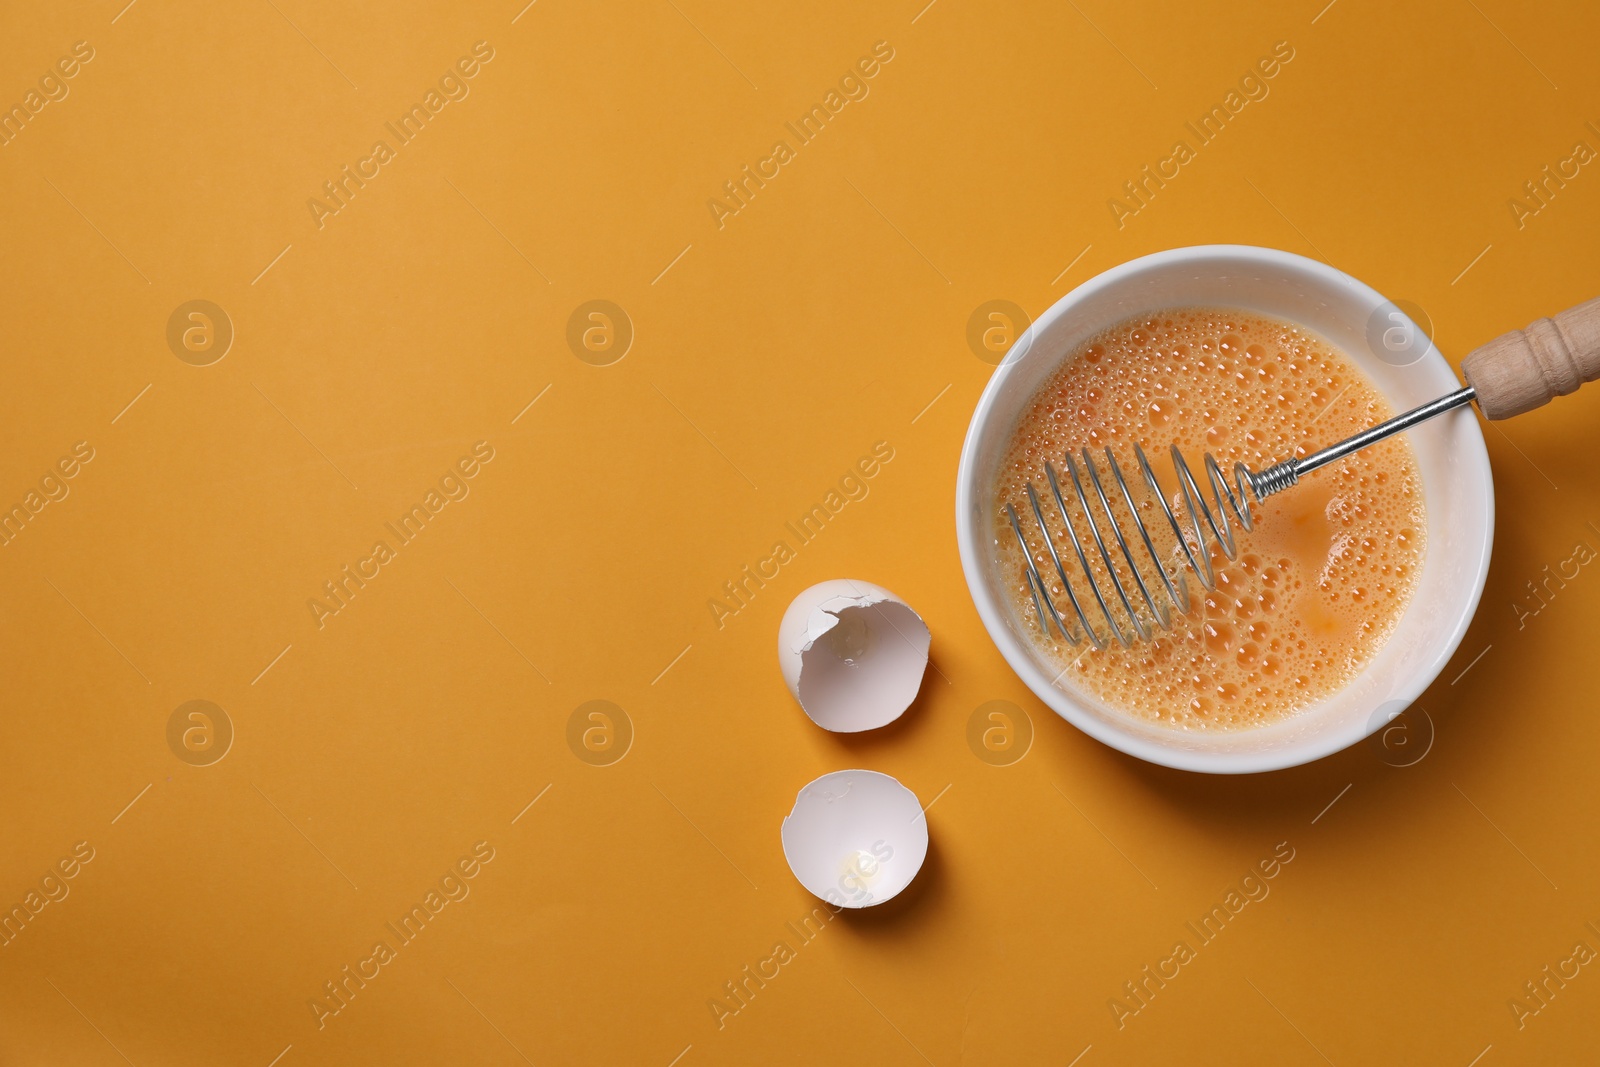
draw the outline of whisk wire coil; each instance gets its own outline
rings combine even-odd
[[[1081,463],[1069,452],[1062,455],[1081,519],[1075,522],[1054,463],[1045,462],[1046,481],[1059,521],[1053,524],[1070,539],[1082,582],[1087,585],[1108,631],[1104,638],[1091,621],[1070,578],[1038,493],[1031,481],[1026,486],[1028,504],[1071,612],[1061,612],[1039,567],[1016,509],[1008,502],[1006,511],[1026,564],[1024,578],[1044,633],[1051,637],[1052,627],[1073,646],[1082,641],[1062,616],[1074,617],[1094,649],[1105,649],[1113,640],[1126,649],[1137,639],[1147,641],[1174,626],[1174,613],[1188,615],[1194,603],[1181,564],[1165,565],[1126,476],[1109,447],[1104,448],[1105,475],[1087,447],[1080,450]],[[1212,501],[1208,505],[1198,479],[1175,444],[1170,453],[1189,527],[1185,530],[1141,447],[1134,445],[1134,453],[1149,493],[1163,514],[1187,565],[1208,591],[1217,587],[1208,539],[1231,561],[1238,552],[1229,511],[1246,532],[1253,528],[1250,499],[1260,500],[1296,481],[1295,462],[1279,464],[1258,475],[1241,462],[1234,464],[1232,486],[1215,457],[1207,452],[1203,458]],[[1164,600],[1154,593],[1107,491],[1106,477],[1114,484],[1166,595]],[[1085,522],[1100,566],[1097,573],[1078,528]],[[1114,561],[1106,532],[1115,540],[1122,565]],[[1091,487],[1099,508],[1091,503]],[[1111,586],[1109,599],[1103,583]]]

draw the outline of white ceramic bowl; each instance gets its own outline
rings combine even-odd
[[[1392,306],[1376,291],[1330,266],[1279,250],[1215,244],[1148,255],[1107,271],[1070,292],[1038,318],[997,368],[977,406],[962,450],[956,498],[958,544],[965,576],[982,621],[1004,657],[1034,693],[1066,720],[1103,743],[1145,760],[1181,769],[1219,773],[1257,772],[1299,765],[1345,748],[1369,735],[1411,703],[1441,672],[1461,641],[1481,596],[1489,564],[1493,526],[1493,491],[1488,456],[1474,413],[1460,408],[1408,432],[1420,466],[1427,516],[1426,556],[1415,594],[1390,638],[1359,677],[1328,699],[1272,726],[1240,731],[1191,732],[1133,720],[1082,694],[1050,683],[1056,672],[1036,650],[1031,624],[1011,606],[997,565],[996,534],[993,497],[998,466],[1024,404],[1076,346],[1095,333],[1135,314],[1183,306],[1233,306],[1297,323],[1331,342],[1356,362],[1399,412],[1461,387],[1453,371],[1432,344],[1406,367],[1377,354],[1368,340],[1375,315],[1385,319]]]

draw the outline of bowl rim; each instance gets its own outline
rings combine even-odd
[[[1236,774],[1271,771],[1309,763],[1356,744],[1386,724],[1376,720],[1314,735],[1276,749],[1246,752],[1184,750],[1162,746],[1093,713],[1050,683],[1028,648],[1009,627],[1004,609],[985,580],[986,552],[981,549],[981,521],[973,505],[977,487],[980,438],[997,413],[997,401],[1009,378],[1022,364],[1008,355],[996,368],[975,407],[960,454],[955,499],[958,551],[966,584],[987,633],[1014,672],[1055,713],[1103,744],[1150,763],[1195,772]],[[1091,298],[1153,268],[1204,267],[1225,261],[1314,275],[1331,289],[1345,289],[1355,298],[1379,305],[1388,299],[1363,282],[1321,261],[1276,249],[1236,244],[1214,244],[1182,247],[1144,255],[1108,269],[1069,291],[1038,316],[1012,347],[1031,344],[1034,337]],[[1388,703],[1404,710],[1440,675],[1460,645],[1480,603],[1488,573],[1494,533],[1494,495],[1491,466],[1481,429],[1473,418],[1459,453],[1464,477],[1480,480],[1485,494],[1481,540],[1461,550],[1474,552],[1472,590],[1449,634],[1432,655],[1409,671],[1401,693]],[[1424,359],[1445,360],[1431,342]]]

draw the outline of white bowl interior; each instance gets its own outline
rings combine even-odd
[[[1439,674],[1459,643],[1483,589],[1492,537],[1493,493],[1487,453],[1474,413],[1461,408],[1407,432],[1420,466],[1427,518],[1427,550],[1417,588],[1396,629],[1364,672],[1331,698],[1275,725],[1244,731],[1183,731],[1133,720],[1076,691],[1050,684],[1055,672],[1037,649],[1031,623],[1019,616],[1006,593],[995,550],[997,533],[992,504],[998,467],[1024,404],[1076,346],[1100,330],[1139,313],[1184,306],[1235,307],[1294,322],[1314,332],[1347,353],[1399,412],[1461,387],[1453,371],[1430,342],[1421,360],[1399,367],[1375,355],[1368,342],[1368,320],[1387,302],[1379,293],[1331,267],[1287,253],[1244,246],[1204,246],[1154,254],[1115,268],[1066,295],[1039,318],[997,369],[975,412],[962,455],[957,496],[958,540],[968,583],[987,629],[1012,667],[1041,699],[1070,722],[1108,744],[1146,760],[1187,769],[1218,772],[1260,771],[1303,763],[1355,743],[1402,710]]]

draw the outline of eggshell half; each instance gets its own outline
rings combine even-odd
[[[860,580],[840,579],[820,583],[801,592],[791,603],[780,624],[778,639],[779,666],[790,690],[808,716],[821,727],[836,732],[857,732],[881,727],[900,717],[916,697],[926,669],[931,635],[924,621],[909,605],[887,589]]]
[[[808,891],[835,906],[861,908],[880,904],[898,894],[913,880],[925,861],[929,839],[926,817],[915,794],[890,775],[859,769],[833,772],[818,778],[801,789],[781,831],[785,857],[796,877]]]

